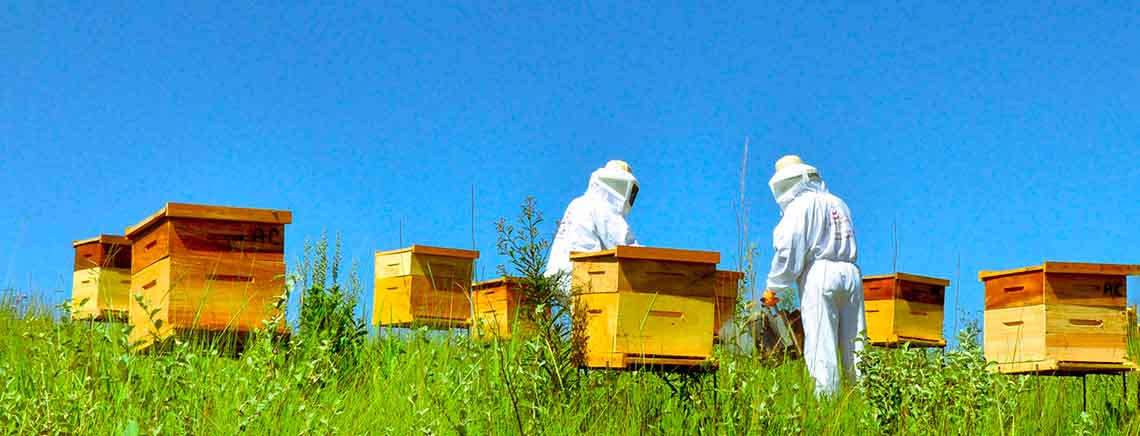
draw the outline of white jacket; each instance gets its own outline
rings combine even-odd
[[[558,225],[557,233],[552,243],[545,273],[548,277],[558,272],[564,272],[569,276],[572,266],[569,256],[571,252],[588,252],[608,250],[620,245],[639,245],[624,215],[626,200],[599,182],[596,172],[591,175],[586,193],[573,200],[568,206]]]
[[[807,181],[799,184],[790,192],[781,198],[784,209],[782,219],[773,231],[774,254],[767,282],[767,288],[777,292],[790,289],[799,282],[815,260],[821,259],[839,262],[857,263],[857,251],[855,234],[850,211],[845,202],[828,192],[821,181]]]

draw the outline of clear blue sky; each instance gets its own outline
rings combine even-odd
[[[0,12],[0,277],[8,287],[31,288],[53,303],[69,294],[73,239],[121,231],[171,201],[291,209],[295,220],[287,229],[287,257],[297,259],[304,239],[326,230],[343,232],[348,257],[360,258],[370,294],[373,250],[398,248],[400,219],[404,219],[404,242],[469,248],[471,242],[470,191],[477,193],[475,238],[484,278],[494,273],[494,219],[516,214],[519,202],[533,194],[552,227],[568,201],[584,191],[588,174],[610,158],[629,160],[643,188],[630,222],[647,245],[722,251],[725,267],[735,266],[741,144],[751,137],[747,189],[752,235],[765,268],[778,212],[765,184],[775,158],[794,152],[821,169],[830,189],[847,200],[853,211],[864,273],[890,272],[892,265],[892,223],[897,221],[902,271],[954,279],[956,257],[961,254],[961,307],[974,313],[983,307],[978,270],[1020,267],[1051,260],[1140,263],[1140,18],[1132,5],[918,5],[701,7],[516,3],[502,6],[389,4],[355,8],[282,7],[199,2],[148,8],[105,4],[72,6],[17,1]],[[1140,283],[1133,278],[1131,302],[1140,299]]]

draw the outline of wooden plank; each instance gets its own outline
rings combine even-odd
[[[900,341],[936,343],[945,344],[943,333],[944,312],[942,304],[933,304],[903,300],[897,300],[895,307],[894,333]]]
[[[619,246],[615,249],[593,252],[572,252],[570,256],[571,260],[587,259],[610,256],[623,259],[633,259],[711,264],[717,264],[721,260],[718,252],[635,246]]]
[[[250,331],[263,327],[261,322],[281,312],[272,306],[283,292],[285,267],[282,254],[275,254],[266,258],[219,258],[187,255],[165,258],[134,274],[131,283],[130,321],[134,327],[131,337],[136,340],[150,340],[155,336],[162,338],[169,336],[176,329],[207,331]],[[134,295],[142,295],[144,303],[151,309],[160,309],[155,320],[162,320],[161,325],[151,323],[147,313],[134,299]]]
[[[1117,374],[1136,370],[1136,364],[1127,361],[1118,363],[1105,363],[1074,361],[1058,361],[1053,359],[1039,361],[1002,364],[995,365],[989,370],[1006,374],[1025,374],[1058,375],[1105,374]]]
[[[926,282],[917,282],[900,278],[897,294],[899,299],[911,302],[943,306],[945,299],[945,286]]]
[[[432,256],[450,257],[468,259],[476,259],[480,256],[478,251],[450,248],[439,247],[423,245],[414,245],[394,250],[380,251],[375,252],[377,256],[383,255],[400,254],[407,253],[420,254]]]
[[[715,296],[716,280],[716,264],[693,263],[676,261],[661,261],[637,259],[624,259],[618,258],[618,292],[637,292],[706,297]]]
[[[572,292],[576,294],[589,293],[595,293],[618,292],[620,271],[617,259],[610,257],[601,257],[597,258],[586,258],[572,261],[571,286]]]
[[[423,318],[452,321],[465,323],[470,320],[471,310],[471,301],[468,295],[471,284],[467,277],[430,277],[410,275],[409,276],[377,278],[375,282],[374,293],[373,323],[380,326],[390,326],[418,322]]]
[[[397,277],[411,275],[448,277],[471,277],[473,270],[473,258],[448,256],[432,254],[414,253],[410,250],[401,250],[393,252],[378,252],[375,257],[375,273],[377,277]]]
[[[713,317],[713,304],[711,298],[705,298],[633,293],[617,293],[613,294],[583,294],[578,296],[577,307],[585,312],[585,321],[574,328],[585,331],[586,363],[599,361],[598,356],[607,356],[613,353],[698,358],[707,359],[711,354],[713,336],[711,332]]]
[[[101,235],[91,238],[73,241],[73,247],[86,244],[95,243],[99,243],[109,245],[130,245],[129,239],[121,235],[101,234]]]
[[[220,221],[236,221],[283,225],[292,223],[292,215],[290,211],[284,210],[262,209],[180,203],[167,203],[165,207],[133,226],[128,227],[125,232],[128,239],[134,234],[162,221],[166,218],[184,218]]]
[[[1046,274],[1058,273],[1075,274],[1095,274],[1119,276],[1140,275],[1140,265],[1128,264],[1111,264],[1089,263],[1063,262],[1051,262],[1045,262],[1043,267]]]
[[[1112,308],[1124,310],[1127,305],[1126,276],[1119,275],[1076,274],[1046,272],[1044,283],[1045,304],[1053,305],[1064,304]]]
[[[1041,272],[1045,269],[1043,265],[1036,266],[1033,266],[1007,270],[995,271],[980,271],[978,276],[980,281],[984,281],[1002,276],[1018,274],[1034,272]]]
[[[75,252],[74,271],[95,267],[130,268],[131,258],[131,246],[129,242],[121,242],[117,239],[102,236],[90,239],[85,242],[73,245]]]
[[[896,275],[899,280],[930,285],[944,288],[950,285],[950,281],[949,280],[906,273],[896,273]]]
[[[986,310],[1040,305],[1045,303],[1043,272],[1038,270],[1011,274],[997,275],[984,280],[985,296],[984,306]]]
[[[1068,305],[1048,305],[1046,309],[1045,341],[1049,358],[1061,361],[1076,361],[1116,363],[1126,359],[1127,353],[1128,322],[1126,312],[1122,309]]]
[[[95,267],[73,272],[73,285],[71,302],[72,306],[71,315],[73,319],[89,319],[102,320],[118,318],[129,310],[129,303],[130,273],[129,269]]]
[[[895,297],[895,289],[897,281],[893,275],[888,276],[871,276],[863,278],[864,297],[864,301],[885,300],[893,300]]]
[[[895,300],[891,299],[877,299],[875,300],[865,300],[864,304],[865,320],[867,331],[867,338],[873,343],[892,343],[898,340],[895,331]]]
[[[721,327],[735,317],[740,285],[740,281],[744,276],[742,272],[718,270],[715,274],[714,289],[714,317],[713,328],[714,336],[718,335]]]
[[[1044,305],[1037,305],[984,310],[984,353],[987,360],[1002,364],[1045,360],[1047,356],[1045,340],[1045,321],[1046,311]]]
[[[229,221],[213,221],[197,219],[175,219],[159,223],[141,232],[132,235],[134,242],[131,247],[132,255],[132,271],[138,271],[167,256],[196,255],[244,256],[265,253],[284,253],[285,226],[281,224]]]

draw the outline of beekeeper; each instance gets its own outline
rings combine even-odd
[[[804,359],[809,372],[815,381],[817,394],[832,394],[838,391],[842,377],[846,383],[852,383],[858,375],[856,370],[857,354],[863,344],[855,339],[865,329],[864,306],[861,273],[857,265],[856,239],[850,211],[845,202],[828,191],[816,168],[806,164],[797,156],[789,155],[777,160],[775,173],[769,182],[772,193],[781,210],[782,218],[772,233],[774,253],[768,278],[764,301],[768,305],[775,305],[774,294],[787,291],[798,285],[804,336]],[[837,358],[842,361],[842,373]]]
[[[639,186],[627,162],[612,159],[605,166],[594,171],[590,176],[586,192],[572,201],[559,222],[556,235],[552,243],[545,273],[549,276],[561,272],[565,272],[567,282],[562,284],[567,291],[571,268],[570,253],[608,250],[620,245],[639,245],[626,219],[637,197]]]

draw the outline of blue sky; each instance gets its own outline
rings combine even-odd
[[[892,224],[897,222],[901,271],[955,279],[955,260],[961,255],[960,308],[980,312],[983,294],[977,271],[1021,267],[1052,260],[1140,263],[1140,19],[1134,6],[1009,4],[810,6],[727,6],[533,3],[383,4],[349,8],[194,2],[159,6],[18,2],[0,13],[0,187],[0,276],[4,285],[32,290],[54,303],[69,293],[73,239],[121,231],[171,201],[291,209],[295,220],[287,229],[287,257],[297,259],[305,237],[340,231],[350,258],[360,258],[369,293],[373,251],[399,247],[399,221],[404,220],[404,242],[469,248],[471,244],[471,190],[475,190],[475,238],[484,278],[494,274],[494,219],[515,216],[522,199],[532,194],[548,218],[547,233],[570,200],[584,191],[588,174],[609,159],[629,160],[643,187],[630,223],[646,245],[722,251],[724,268],[735,266],[741,146],[750,137],[746,193],[751,234],[765,268],[778,212],[765,184],[776,158],[793,152],[820,168],[831,190],[847,200],[853,211],[864,273],[890,272],[892,265]],[[1140,301],[1140,282],[1133,278],[1131,302]]]

